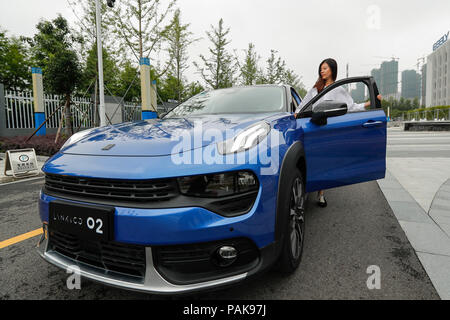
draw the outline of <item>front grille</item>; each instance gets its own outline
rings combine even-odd
[[[146,266],[145,247],[143,246],[134,245],[111,242],[103,242],[81,240],[74,236],[67,234],[51,230],[49,238],[49,249],[53,250],[73,260],[80,262],[109,271],[120,273],[125,275],[144,279]]]
[[[224,277],[238,274],[246,272],[255,267],[259,261],[259,251],[255,244],[250,240],[246,238],[237,238],[204,243],[166,246],[158,246],[152,248],[155,266],[162,276],[171,282],[178,284],[188,284],[208,281]],[[229,266],[225,267],[221,266],[217,251],[221,246],[231,246],[236,248],[238,252],[238,256],[235,262]]]
[[[88,178],[81,177],[50,174],[46,174],[45,179],[45,189],[51,192],[76,196],[117,201],[124,202],[147,202],[166,201],[178,196],[178,189],[175,179],[141,180],[126,180],[110,179]]]

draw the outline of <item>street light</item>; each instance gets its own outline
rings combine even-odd
[[[101,24],[101,17],[100,4],[99,0],[95,0],[96,4],[96,15],[97,37],[97,47],[98,65],[99,87],[99,95],[100,103],[99,108],[100,126],[105,126],[106,124],[105,102],[104,93],[103,65],[102,48]]]
[[[103,67],[102,46],[101,23],[101,9],[99,0],[95,0],[96,4],[96,14],[97,36],[97,45],[98,65],[99,87],[99,93],[100,103],[99,108],[100,126],[106,126],[106,113],[105,109],[104,86]],[[110,8],[114,7],[115,0],[107,0],[107,4]]]

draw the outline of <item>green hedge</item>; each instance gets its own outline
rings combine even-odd
[[[434,120],[435,114],[434,110],[440,110],[443,112],[439,112],[438,117],[440,119],[444,118],[449,120],[450,106],[435,106],[437,107],[423,108],[417,109],[405,112],[407,116],[409,114],[413,115],[418,112],[419,112],[421,117],[423,116],[423,112],[427,111],[426,112],[427,121],[428,120]]]
[[[67,138],[61,137],[56,145],[54,142],[56,135],[46,135],[44,136],[35,136],[27,142],[24,141],[28,138],[27,136],[5,137],[0,137],[0,152],[4,153],[8,150],[23,149],[30,148],[34,148],[37,155],[47,156],[51,156],[58,152],[66,140]]]
[[[427,111],[433,111],[437,109],[449,111],[447,110],[450,109],[450,106],[435,106],[437,107],[422,108],[409,111],[406,112],[409,113],[422,112]]]

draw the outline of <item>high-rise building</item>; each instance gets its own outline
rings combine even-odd
[[[414,70],[406,70],[402,72],[401,96],[402,97],[406,99],[411,99],[419,98],[420,100],[421,94],[421,79],[419,74]]]
[[[448,41],[449,33],[448,33],[433,45],[433,52],[427,57],[426,78],[426,107],[429,107],[445,105],[450,105],[450,73],[449,69],[450,59],[450,41]]]
[[[426,102],[426,82],[427,66],[425,63],[422,67],[421,74],[422,72],[421,85],[421,105],[424,106],[425,106]]]
[[[351,95],[353,99],[356,103],[360,103],[364,101],[365,101],[365,89],[366,87],[364,83],[362,83],[358,82],[357,84],[356,82],[356,89],[354,89],[351,91]]]
[[[396,99],[400,98],[399,97],[398,90],[398,62],[394,59],[390,61],[386,61],[382,63],[380,69],[374,69],[370,72],[375,81],[379,90],[380,94],[384,96],[384,98],[388,98],[392,97]]]
[[[381,90],[381,70],[379,69],[373,69],[371,72],[371,76],[373,77],[375,82],[376,82],[378,89]]]
[[[398,61],[394,60],[386,61],[381,64],[381,94],[387,98],[391,97],[398,98]]]

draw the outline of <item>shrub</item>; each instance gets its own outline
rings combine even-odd
[[[5,137],[0,137],[0,152],[5,152],[8,150],[34,148],[37,155],[51,156],[58,152],[64,143],[68,139],[64,137],[60,138],[57,144],[54,143],[56,135],[46,135],[44,136],[35,136],[31,138],[28,142],[26,142],[27,136]]]
[[[438,115],[437,115],[439,119],[445,118],[445,119],[449,118],[449,114],[450,106],[435,106],[437,107],[422,108],[409,111],[404,114],[407,117],[414,117],[418,112],[421,119],[426,111],[425,115],[427,120],[434,120],[435,114],[435,110],[439,110]]]

